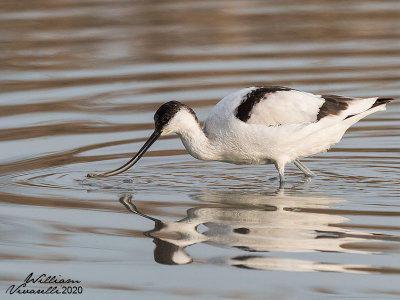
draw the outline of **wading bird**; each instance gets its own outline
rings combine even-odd
[[[307,176],[315,176],[312,172],[297,159],[310,156],[329,149],[332,145],[338,143],[349,127],[368,115],[386,108],[386,105],[392,98],[352,98],[333,95],[316,95],[285,87],[273,86],[267,87],[253,87],[242,89],[225,97],[215,106],[206,120],[202,129],[193,109],[177,101],[171,101],[164,104],[157,110],[154,116],[155,126],[154,132],[135,156],[128,162],[118,169],[101,174],[88,174],[88,177],[105,177],[115,175],[125,171],[134,165],[159,137],[172,133],[178,134],[188,152],[195,158],[206,161],[218,161],[236,164],[274,164],[279,173],[281,186],[285,181],[284,170],[286,164],[292,162]]]

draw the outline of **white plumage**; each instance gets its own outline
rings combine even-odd
[[[139,151],[136,156],[123,166],[113,171],[98,175],[89,174],[89,176],[109,176],[121,173],[134,165],[158,137],[173,132],[178,134],[187,150],[193,157],[203,160],[220,161],[237,164],[275,164],[280,176],[281,185],[284,181],[284,168],[287,163],[293,162],[308,176],[313,176],[312,172],[297,159],[310,156],[328,149],[340,140],[347,129],[362,118],[377,111],[385,109],[386,105],[391,99],[387,98],[349,98],[332,95],[316,95],[283,87],[251,87],[240,90],[225,97],[213,108],[201,129],[196,116],[192,109],[178,101],[171,101],[162,105],[155,114],[155,131],[146,143]]]

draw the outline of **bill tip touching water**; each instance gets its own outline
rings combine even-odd
[[[155,129],[153,133],[132,159],[118,169],[100,174],[88,174],[87,177],[106,177],[119,174],[127,170],[135,164],[159,137],[171,133],[177,133],[187,151],[195,158],[206,161],[218,161],[236,164],[274,164],[279,173],[280,183],[285,181],[284,172],[286,164],[293,162],[305,175],[311,177],[315,174],[298,160],[327,150],[333,145],[339,142],[348,128],[363,118],[377,111],[384,110],[392,98],[353,98],[334,95],[316,95],[285,87],[275,86],[251,87],[239,90],[225,97],[214,107],[201,128],[196,115],[190,107],[177,101],[171,101],[161,105],[154,115]]]

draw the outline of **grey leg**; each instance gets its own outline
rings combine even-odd
[[[275,162],[275,166],[279,173],[280,183],[280,187],[283,187],[285,181],[284,170],[285,165],[284,164],[280,164],[277,162]]]
[[[309,177],[313,177],[316,176],[314,173],[298,160],[296,160],[298,159],[294,160],[294,164],[307,176]]]

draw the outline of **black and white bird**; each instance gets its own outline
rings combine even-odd
[[[88,174],[88,177],[103,177],[115,175],[125,171],[134,165],[159,137],[172,133],[178,134],[188,152],[195,158],[206,161],[219,161],[237,164],[274,164],[279,173],[281,186],[285,180],[284,173],[285,165],[292,162],[307,176],[315,176],[304,164],[298,160],[327,150],[333,145],[339,142],[348,128],[363,118],[377,111],[384,110],[392,98],[352,98],[333,95],[316,95],[285,87],[275,86],[266,87],[251,87],[239,90],[223,98],[212,110],[202,128],[192,108],[177,101],[171,101],[164,104],[157,110],[154,116],[155,126],[154,132],[135,156],[128,162],[116,170],[100,174]]]

